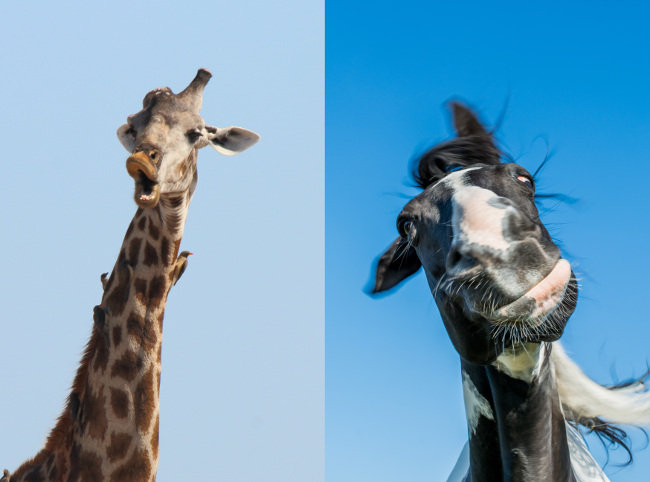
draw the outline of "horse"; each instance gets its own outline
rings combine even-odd
[[[422,192],[410,200],[397,217],[398,237],[376,262],[373,294],[390,290],[422,269],[449,336],[461,360],[462,381],[469,439],[448,481],[584,481],[609,480],[588,450],[578,428],[583,427],[629,450],[624,441],[626,434],[616,424],[642,426],[650,424],[650,393],[645,390],[642,380],[609,388],[590,380],[566,354],[559,340],[577,304],[578,283],[571,267],[541,221],[535,201],[535,179],[526,169],[504,157],[490,132],[470,108],[458,102],[450,102],[456,137],[436,146],[416,160],[412,175]]]

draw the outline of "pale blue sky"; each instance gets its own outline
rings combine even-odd
[[[458,355],[452,347],[422,273],[394,293],[376,300],[361,292],[369,278],[371,265],[397,235],[395,219],[415,189],[408,188],[407,163],[416,153],[452,135],[447,114],[441,106],[452,97],[464,99],[481,112],[485,122],[494,125],[509,96],[507,113],[497,135],[505,149],[533,172],[545,156],[544,137],[555,154],[541,178],[541,191],[567,193],[579,199],[575,205],[560,205],[542,217],[582,279],[578,307],[563,336],[566,347],[588,374],[604,384],[643,374],[649,357],[650,317],[647,312],[649,222],[647,200],[650,161],[646,146],[650,125],[648,9],[588,2],[407,2],[387,4],[365,1],[327,0],[326,109],[326,310],[327,314],[326,361],[326,480],[340,482],[445,481],[467,437]],[[636,463],[622,471],[610,464],[607,471],[615,481],[646,481],[650,472],[650,449],[636,453]],[[590,439],[591,447],[603,461],[599,442]],[[645,446],[643,436],[635,438],[634,447]]]
[[[4,217],[0,248],[5,257],[0,303],[0,376],[2,396],[0,415],[0,468],[14,469],[25,459],[36,454],[61,410],[92,325],[92,309],[101,299],[100,273],[111,269],[136,206],[132,199],[133,184],[124,167],[127,154],[114,133],[127,117],[140,109],[143,96],[154,87],[168,86],[179,92],[203,66],[214,74],[205,91],[202,114],[207,123],[220,126],[237,125],[259,132],[263,140],[237,157],[224,157],[207,148],[199,154],[199,184],[190,210],[182,246],[195,253],[181,282],[170,292],[165,319],[161,400],[159,480],[316,481],[323,479],[324,181],[324,2],[239,2],[34,2],[5,4],[0,9],[0,104],[3,115],[2,146]]]

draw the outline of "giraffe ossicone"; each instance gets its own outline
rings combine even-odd
[[[130,116],[117,132],[118,138],[130,154],[126,163],[128,173],[135,181],[135,200],[138,208],[126,232],[118,258],[109,277],[102,276],[103,295],[101,303],[93,309],[93,330],[75,377],[66,406],[40,452],[24,463],[10,476],[6,470],[1,480],[14,482],[49,481],[155,481],[158,459],[159,399],[163,317],[169,291],[185,269],[188,255],[178,255],[189,205],[197,183],[197,150],[209,145],[222,154],[231,155],[245,150],[260,139],[256,133],[239,127],[219,128],[206,126],[200,115],[203,91],[212,74],[201,68],[188,87],[176,95],[167,87],[153,90],[144,97],[142,110]]]

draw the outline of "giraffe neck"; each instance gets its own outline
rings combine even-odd
[[[41,452],[21,466],[11,477],[11,482],[33,480],[53,481],[114,480],[146,481],[155,480],[158,458],[159,396],[161,368],[161,348],[164,311],[191,196],[189,191],[175,196],[162,198],[156,207],[148,210],[138,209],[126,233],[119,255],[105,289],[101,305],[95,309],[95,326],[78,370],[64,411]]]

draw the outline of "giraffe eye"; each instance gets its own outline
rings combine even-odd
[[[186,135],[187,135],[188,139],[192,144],[197,142],[200,137],[202,136],[202,132],[197,129],[193,129],[193,130],[188,131]]]

